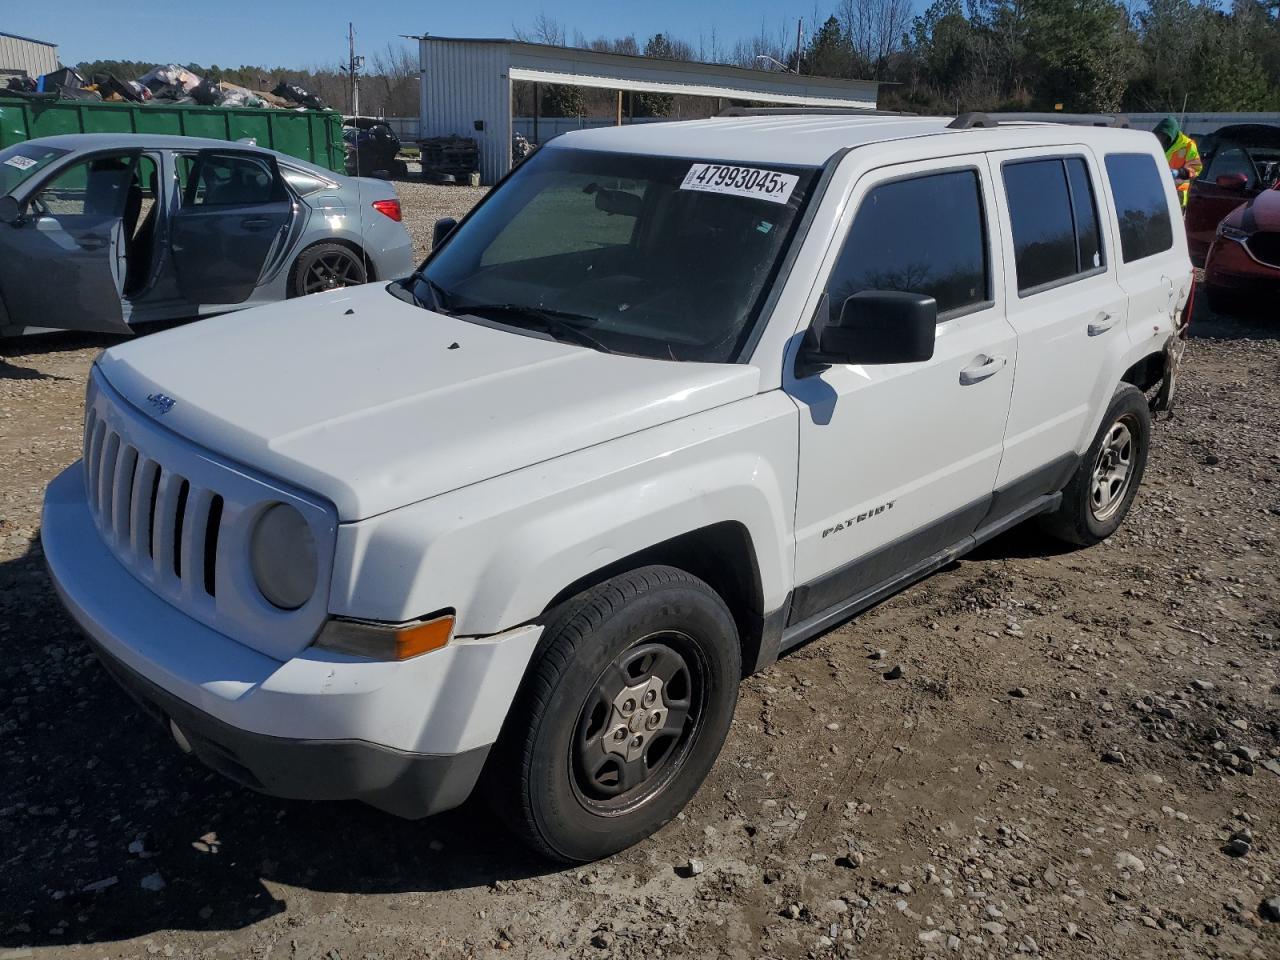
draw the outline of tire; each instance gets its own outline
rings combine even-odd
[[[1110,537],[1125,519],[1140,486],[1149,452],[1151,429],[1151,415],[1146,397],[1137,387],[1123,382],[1114,394],[1098,432],[1074,475],[1064,490],[1062,503],[1057,510],[1040,518],[1040,526],[1054,538],[1079,546],[1090,546]]]
[[[296,259],[289,275],[288,294],[290,298],[361,284],[369,280],[369,272],[361,255],[349,247],[339,243],[317,243],[303,250]]]
[[[406,178],[409,174],[409,169],[406,161],[396,158],[393,162],[391,171],[394,176],[400,178]]]
[[[589,862],[620,851],[646,838],[675,817],[697,791],[718,756],[733,717],[741,674],[741,650],[734,620],[722,599],[705,582],[672,567],[650,566],[617,576],[576,596],[553,611],[485,771],[483,788],[488,800],[509,828],[537,853],[562,862]]]

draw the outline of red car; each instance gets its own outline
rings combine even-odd
[[[1263,316],[1280,317],[1280,183],[1229,212],[1219,225],[1205,261],[1204,288],[1212,309],[1226,311],[1248,305],[1261,312]]]
[[[1190,254],[1195,265],[1203,265],[1220,223],[1231,211],[1269,189],[1280,179],[1280,126],[1257,124],[1240,124],[1224,127],[1197,140],[1205,167],[1203,173],[1191,183],[1185,219]]]

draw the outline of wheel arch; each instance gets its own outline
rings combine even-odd
[[[565,586],[547,603],[544,614],[573,597],[618,575],[649,565],[670,566],[703,580],[724,600],[734,618],[738,630],[744,673],[752,673],[759,661],[763,643],[765,618],[762,580],[757,556],[750,532],[745,525],[737,521],[722,521],[687,532],[641,549],[584,574]]]
[[[1123,382],[1131,384],[1146,393],[1161,383],[1165,375],[1165,353],[1161,350],[1149,353],[1129,366],[1119,379]]]

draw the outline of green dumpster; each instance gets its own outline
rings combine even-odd
[[[0,149],[25,140],[48,136],[82,133],[136,133],[200,137],[233,141],[252,137],[257,144],[340,173],[344,168],[341,114],[329,111],[207,107],[196,105],[143,104],[30,99],[0,96]]]

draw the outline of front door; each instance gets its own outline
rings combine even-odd
[[[845,238],[827,254],[825,295],[818,309],[838,313],[846,297],[863,290],[910,291],[934,296],[939,310],[934,356],[926,362],[882,365],[834,365],[813,374],[799,369],[785,387],[800,406],[799,475],[796,517],[796,588],[787,622],[792,626],[816,619],[961,542],[974,531],[989,508],[1000,460],[1016,360],[1016,338],[1004,315],[1003,292],[997,283],[1000,249],[991,242],[995,222],[990,173],[983,157],[895,165],[859,179],[836,234]]]
[[[183,189],[181,205],[172,219],[171,248],[179,287],[186,301],[197,306],[230,305],[245,302],[254,292],[265,272],[282,255],[296,207],[272,156],[264,153],[211,150],[178,157],[178,172]]]
[[[34,185],[23,201],[21,217],[13,224],[0,224],[0,287],[13,325],[116,333],[129,331],[122,296],[128,271],[128,242],[141,208],[142,196],[137,177],[137,153],[99,154],[70,164]]]

